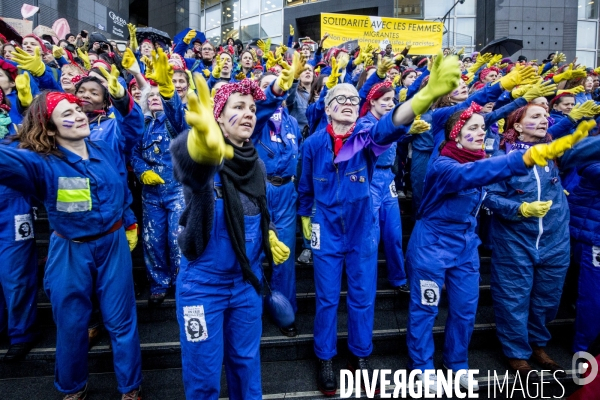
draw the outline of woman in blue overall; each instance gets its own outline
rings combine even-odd
[[[183,107],[173,81],[174,71],[163,51],[159,50],[158,58],[154,62],[154,72],[148,77],[159,86],[152,86],[147,101],[150,114],[146,119],[144,134],[134,149],[131,163],[134,172],[142,184],[143,228],[142,232],[144,251],[144,256],[150,287],[149,306],[159,306],[163,302],[169,289],[175,285],[176,277],[180,267],[181,253],[176,239],[180,231],[179,220],[185,206],[182,184],[174,178],[172,157],[168,147],[183,129],[177,129],[168,121],[182,119],[182,116],[168,118],[167,112],[182,114]],[[172,107],[164,107],[168,101]]]
[[[434,345],[432,329],[437,315],[442,286],[445,284],[449,303],[448,317],[445,329],[444,366],[455,373],[460,370],[469,370],[468,347],[474,324],[479,292],[479,258],[477,248],[480,242],[475,232],[479,207],[484,197],[483,186],[517,176],[526,175],[534,164],[542,165],[572,144],[572,137],[567,137],[552,145],[539,145],[525,153],[517,152],[501,157],[485,158],[484,144],[485,132],[484,117],[478,113],[481,107],[474,102],[469,108],[455,112],[446,123],[446,141],[442,143],[441,155],[433,161],[426,175],[423,200],[417,216],[417,221],[408,246],[407,263],[411,287],[407,341],[410,360],[409,367],[421,371],[417,378],[424,382],[424,375],[435,369],[433,361]],[[471,383],[464,374],[460,378],[460,385],[466,389],[478,390],[477,381]],[[426,391],[441,395],[434,374]]]
[[[181,221],[183,229],[178,238],[182,253],[188,262],[182,262],[176,285],[177,316],[180,328],[184,387],[188,399],[219,399],[222,363],[225,363],[229,399],[261,399],[260,349],[262,302],[260,291],[262,278],[261,260],[264,252],[268,260],[280,264],[289,258],[289,249],[278,240],[267,209],[266,177],[265,168],[250,140],[256,126],[264,123],[277,107],[277,101],[270,101],[254,81],[246,79],[238,83],[228,84],[219,89],[214,100],[214,110],[211,110],[208,87],[203,78],[195,75],[200,100],[194,95],[189,95],[187,121],[192,128],[189,132],[179,136],[171,146],[175,177],[183,183],[186,205]],[[275,99],[291,86],[293,80],[282,82],[281,77],[268,89]],[[258,109],[255,100],[266,101],[267,105]]]
[[[402,248],[402,230],[400,210],[392,169],[396,155],[397,142],[394,142],[377,160],[376,169],[374,170],[370,188],[375,222],[375,241],[377,245],[383,237],[389,283],[396,290],[405,293],[409,292],[404,269],[404,256]],[[385,115],[395,107],[394,100],[395,92],[390,81],[375,84],[370,90],[362,107],[356,129],[361,130],[370,130]]]
[[[460,73],[456,57],[444,59],[440,56],[434,66],[431,79],[435,84],[417,94],[414,98],[390,111],[368,129],[359,132],[356,128],[360,99],[355,88],[348,84],[340,84],[330,90],[325,100],[325,111],[330,122],[326,128],[315,133],[305,141],[303,152],[303,172],[299,186],[300,203],[298,212],[301,217],[304,236],[312,239],[316,295],[316,312],[314,328],[314,350],[319,360],[317,384],[320,391],[329,396],[335,395],[337,387],[332,361],[337,352],[337,310],[340,294],[342,271],[345,264],[348,278],[348,346],[351,354],[348,367],[373,374],[368,358],[372,351],[372,337],[377,275],[376,263],[377,251],[374,228],[375,224],[371,200],[370,185],[378,156],[407,132],[405,125],[409,124],[438,97],[451,91],[458,81]],[[312,202],[316,202],[316,213],[311,223]]]
[[[51,92],[37,97],[30,106],[19,135],[19,150],[0,145],[0,183],[27,195],[34,196],[44,202],[54,232],[50,239],[49,253],[44,278],[44,288],[50,300],[57,329],[55,387],[66,395],[64,399],[84,399],[87,394],[88,323],[92,310],[92,294],[97,297],[105,325],[111,338],[118,388],[125,400],[141,399],[141,356],[137,325],[130,250],[137,244],[137,231],[125,231],[123,219],[132,199],[126,184],[126,170],[118,147],[102,141],[89,140],[90,129],[87,118],[80,105],[80,100],[70,94]]]
[[[569,209],[556,163],[531,169],[526,176],[513,178],[487,187],[488,195],[483,204],[493,212],[490,236],[493,248],[491,286],[497,332],[504,353],[512,369],[525,375],[533,370],[527,360],[531,359],[547,370],[558,371],[555,376],[565,376],[564,369],[547,355],[544,348],[551,337],[546,324],[554,319],[557,313],[566,274],[570,261],[569,234]],[[513,112],[507,120],[506,129],[499,153],[510,154],[516,150],[530,148],[536,144],[548,142],[552,145],[572,136],[568,135],[551,142],[545,108],[537,105],[528,105]],[[561,158],[559,167],[567,169],[586,159],[581,150],[589,150],[594,147],[577,146],[573,151],[581,156],[571,158],[570,164]],[[581,122],[573,135],[588,127],[588,122]]]
[[[34,345],[38,337],[38,333],[35,326],[37,307],[37,261],[33,227],[33,215],[30,196],[24,196],[21,192],[4,185],[0,185],[0,196],[3,200],[0,204],[0,258],[2,262],[0,266],[0,332],[6,332],[10,340],[10,346],[3,358],[3,362],[14,362],[23,359]],[[16,125],[11,122],[10,109],[3,91],[0,89],[0,146],[11,145],[16,148],[17,142],[13,140],[16,130]]]
[[[297,219],[297,193],[295,184],[299,149],[302,138],[297,122],[281,104],[285,97],[277,99],[279,106],[264,125],[255,127],[252,137],[252,141],[260,158],[265,165],[267,176],[267,204],[272,221],[278,229],[279,238],[290,250],[291,254],[295,254]],[[289,300],[295,314],[297,312],[296,291],[295,258],[291,257],[284,263],[273,268],[271,279],[271,288],[279,291]],[[259,81],[260,88],[264,91],[268,98],[272,98],[270,86],[278,78],[274,73],[266,72]],[[279,327],[282,334],[289,337],[295,337],[298,333],[296,326],[292,325],[285,327]],[[304,66],[301,62],[299,53],[295,53],[293,69],[302,73]]]

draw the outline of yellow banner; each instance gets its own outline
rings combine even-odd
[[[321,13],[321,35],[328,33],[329,37],[325,43],[325,47],[334,47],[348,41],[357,40],[361,47],[369,43],[384,50],[387,44],[391,44],[395,53],[401,52],[407,45],[411,45],[410,54],[423,55],[436,54],[442,47],[443,23],[419,20],[392,18],[373,16],[365,16],[341,14]]]

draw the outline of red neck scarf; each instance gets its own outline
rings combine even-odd
[[[353,124],[347,133],[340,135],[336,134],[333,129],[332,124],[328,124],[326,129],[328,133],[334,140],[334,155],[337,156],[339,151],[342,147],[344,143],[344,140],[351,136],[354,130],[356,124]]]
[[[457,143],[453,141],[448,141],[445,145],[439,155],[451,158],[457,161],[462,164],[479,160],[484,159],[486,155],[485,151],[482,149],[475,152],[463,149],[457,147]]]

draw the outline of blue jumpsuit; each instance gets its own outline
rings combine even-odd
[[[579,169],[578,173],[580,177],[578,185],[571,190],[568,200],[571,214],[570,223],[570,229],[574,262],[580,266],[577,304],[576,308],[575,333],[572,352],[587,351],[592,342],[600,333],[600,297],[597,290],[600,286],[600,191],[598,184],[600,177],[600,163],[595,163]]]
[[[509,178],[514,175],[524,175],[529,171],[522,160],[522,153],[516,152],[506,157],[485,159],[474,162],[462,164],[451,158],[440,156],[431,164],[425,180],[423,200],[417,216],[417,221],[407,248],[407,264],[411,289],[407,338],[410,368],[424,370],[434,369],[433,357],[434,353],[433,326],[437,316],[442,285],[446,285],[449,307],[445,331],[444,365],[451,370],[468,369],[468,347],[473,329],[479,294],[479,258],[477,247],[481,243],[475,232],[478,211],[485,194],[482,186]]]
[[[30,197],[24,195],[20,192],[4,185],[0,185],[0,248],[0,313],[0,332],[7,330],[11,345],[35,341],[37,334],[34,325],[36,321],[37,309],[37,261],[34,234],[33,215]],[[0,146],[8,145],[3,142]],[[12,142],[14,147],[17,142]]]
[[[75,393],[83,389],[87,382],[88,324],[92,310],[91,295],[97,296],[105,326],[111,337],[115,372],[120,393],[127,393],[141,385],[141,353],[137,329],[136,306],[133,285],[131,256],[123,227],[92,241],[79,242],[75,239],[106,233],[121,222],[131,201],[131,196],[126,184],[126,170],[118,148],[111,147],[104,142],[86,140],[89,156],[88,161],[59,146],[65,157],[43,156],[27,150],[15,150],[0,146],[0,183],[24,194],[37,197],[44,202],[52,228],[61,235],[53,234],[50,239],[49,254],[44,277],[44,288],[50,300],[57,329],[55,386],[63,393]]]
[[[385,256],[386,254],[388,280],[392,287],[397,287],[406,284],[406,275],[404,269],[404,256],[402,248],[402,229],[400,209],[392,169],[396,155],[397,143],[393,143],[390,148],[380,155],[377,161],[370,186],[375,224],[375,241],[378,245],[380,240],[383,237]],[[365,116],[358,121],[355,130],[371,129],[379,120],[369,111]]]
[[[165,294],[174,283],[180,266],[181,254],[177,241],[177,236],[180,232],[179,219],[185,207],[183,192],[183,186],[173,177],[173,166],[169,146],[178,133],[168,122],[166,112],[161,112],[154,118],[148,118],[145,124],[146,128],[140,142],[134,149],[131,164],[138,180],[145,171],[153,171],[163,179],[166,183],[155,185],[143,185],[142,193],[143,215],[143,229],[142,234],[144,250],[144,257],[149,279],[151,294]],[[179,102],[179,97],[175,94],[170,101]]]
[[[491,225],[492,259],[491,291],[493,299],[497,331],[505,356],[518,359],[529,359],[532,353],[532,346],[544,347],[551,336],[545,325],[554,319],[558,309],[564,281],[570,260],[569,235],[569,209],[559,175],[559,169],[553,161],[545,167],[534,166],[526,176],[515,177],[488,187],[488,196],[483,203],[494,213]],[[554,201],[549,211],[543,218],[532,217],[528,218],[521,217],[518,210],[522,202]],[[588,145],[579,144],[565,154],[599,151],[595,142]],[[569,168],[583,161],[583,157],[571,157],[570,163],[564,157],[560,160],[561,168]],[[517,147],[526,148],[529,146],[517,143]]]
[[[235,399],[262,399],[260,367],[260,339],[262,331],[262,299],[253,286],[244,281],[240,265],[235,255],[227,228],[225,211],[218,168],[194,163],[187,153],[187,134],[183,134],[174,142],[172,149],[174,156],[176,176],[183,182],[188,206],[193,205],[195,194],[213,190],[215,204],[210,238],[202,253],[195,259],[182,263],[177,279],[176,299],[182,354],[183,378],[187,399],[219,399],[221,370],[224,361],[225,366],[229,397]],[[246,252],[252,271],[257,278],[262,279],[261,259],[263,252],[259,213],[252,215],[244,215],[246,246]],[[240,193],[240,200],[244,203],[245,196]],[[189,224],[197,223],[188,219]]]
[[[337,354],[337,311],[341,287],[342,269],[346,266],[348,285],[348,347],[355,356],[368,357],[372,351],[372,337],[377,275],[377,245],[375,239],[375,223],[370,191],[370,185],[377,158],[369,146],[354,154],[350,160],[334,164],[333,142],[326,130],[320,130],[308,138],[303,145],[303,172],[299,185],[299,216],[311,216],[313,203],[316,202],[316,213],[312,221],[312,248],[314,263],[316,298],[316,313],[314,327],[314,350],[319,359],[330,359]],[[353,136],[361,135],[366,140],[370,139],[379,145],[388,145],[398,140],[406,131],[404,126],[394,126],[392,120],[395,111],[391,111],[374,125],[371,130],[355,131],[346,143],[353,140]]]
[[[302,137],[296,120],[288,114],[287,109],[279,107],[262,127],[257,125],[252,136],[254,146],[265,165],[267,173],[267,203],[272,222],[278,227],[279,240],[289,247],[291,256],[284,263],[274,266],[271,278],[271,288],[279,291],[291,302],[294,312],[297,312],[296,294],[295,259],[296,229],[297,207],[297,194],[294,181],[289,178],[295,178],[298,160],[298,148]],[[276,99],[271,93],[267,89],[267,95]],[[281,185],[281,179],[289,181]]]

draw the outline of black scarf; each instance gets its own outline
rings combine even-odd
[[[272,258],[268,237],[269,233],[270,217],[267,207],[265,177],[258,160],[258,154],[251,143],[247,143],[242,147],[235,146],[228,140],[224,140],[234,148],[234,159],[226,160],[220,173],[223,192],[223,197],[227,230],[231,240],[233,249],[242,269],[244,280],[250,282],[259,293],[260,291],[260,279],[252,272],[249,260],[246,254],[244,212],[238,192],[243,193],[260,209],[261,217],[260,227],[262,233],[264,253],[271,264]]]

